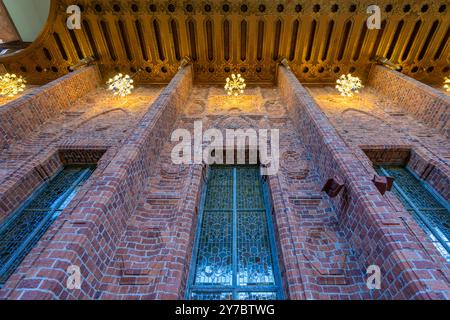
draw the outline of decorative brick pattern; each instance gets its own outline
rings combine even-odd
[[[438,254],[423,232],[421,233],[414,221],[401,214],[396,213],[395,208],[383,198],[371,181],[373,177],[366,169],[339,135],[306,90],[299,83],[291,72],[281,67],[279,73],[279,85],[293,122],[307,147],[312,161],[316,164],[320,180],[325,181],[330,177],[339,176],[343,179],[346,187],[343,193],[332,201],[338,215],[337,223],[358,258],[358,263],[365,268],[371,265],[379,265],[382,272],[382,291],[371,291],[371,298],[380,299],[450,299],[450,287],[442,272],[448,273],[448,266]]]
[[[383,66],[376,65],[372,69],[369,76],[369,84],[380,93],[403,109],[405,111],[432,128],[436,128],[444,135],[450,139],[450,96],[444,92],[433,88],[424,84],[401,73]]]
[[[112,147],[101,161],[100,167],[75,201],[76,205],[67,210],[66,221],[62,223],[50,242],[35,261],[26,269],[20,279],[11,279],[3,290],[7,292],[8,288],[15,287],[13,291],[4,294],[10,299],[98,298],[102,284],[103,273],[110,262],[126,226],[126,222],[135,209],[148,178],[155,169],[153,165],[158,158],[163,142],[170,134],[170,127],[165,124],[174,122],[179,111],[185,103],[190,91],[192,76],[191,66],[179,72],[145,113],[123,144],[111,155]],[[69,291],[65,286],[67,266],[80,265],[84,281],[81,290]],[[112,158],[105,164],[107,156]],[[30,287],[30,283],[39,285]]]
[[[236,99],[225,95],[222,86],[192,86],[193,69],[189,66],[180,70],[167,87],[140,87],[126,100],[114,99],[102,88],[88,90],[69,103],[44,121],[28,124],[28,134],[10,140],[0,156],[0,220],[8,215],[44,180],[68,163],[97,163],[97,169],[78,194],[0,291],[1,299],[184,299],[202,193],[209,168],[204,165],[174,165],[170,158],[175,143],[169,141],[173,128],[184,128],[193,132],[194,121],[202,120],[204,128],[234,129],[263,128],[280,130],[280,172],[268,178],[273,209],[273,217],[284,290],[289,299],[450,299],[449,267],[401,204],[388,193],[383,197],[373,183],[373,163],[406,163],[444,194],[448,195],[448,172],[446,139],[435,130],[411,121],[416,121],[397,108],[384,106],[391,103],[387,98],[379,100],[380,105],[370,107],[366,104],[376,95],[372,92],[349,107],[337,98],[327,99],[327,88],[309,88],[317,103],[290,71],[280,66],[278,87],[249,87],[244,95]],[[374,263],[382,269],[382,290],[370,292],[366,285],[366,268]],[[83,280],[81,290],[66,289],[67,269],[71,264],[80,266]],[[325,181],[336,176],[346,185],[336,198],[331,199],[321,191]],[[85,78],[74,72],[66,81],[77,87]],[[33,106],[40,99],[38,95],[29,97]],[[51,103],[41,108],[55,109]]]
[[[370,86],[364,88],[360,95],[352,98],[340,97],[334,87],[327,86],[323,87],[309,87],[308,89],[330,121],[353,152],[365,166],[368,172],[373,172],[373,165],[388,164],[408,165],[415,172],[432,186],[449,202],[450,185],[446,182],[450,179],[449,171],[450,159],[450,141],[436,128],[431,128],[407,113],[403,109],[387,98],[379,95],[378,90]]]
[[[15,141],[19,140],[28,136],[41,125],[59,114],[70,107],[75,101],[94,89],[99,85],[100,75],[97,67],[91,67],[83,68],[72,74],[70,74],[41,87],[0,107],[0,150],[8,147]]]

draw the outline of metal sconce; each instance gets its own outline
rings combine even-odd
[[[91,64],[95,61],[95,57],[93,56],[89,56],[91,57],[87,57],[81,60],[76,64],[74,65],[69,67],[69,70],[72,72],[83,67]]]
[[[324,186],[322,190],[322,192],[326,192],[329,197],[333,198],[337,197],[344,187],[344,184],[340,178],[336,177],[333,178],[328,180]]]
[[[392,69],[397,70],[395,71],[399,71],[402,69],[401,66],[395,64],[391,62],[391,61],[386,58],[379,56],[378,56],[374,58],[373,61],[378,64],[383,65]]]
[[[392,189],[393,183],[395,179],[391,177],[385,176],[379,176],[375,175],[372,181],[375,185],[381,194],[384,195],[387,191],[391,191]]]

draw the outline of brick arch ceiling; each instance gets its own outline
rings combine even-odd
[[[319,83],[333,82],[341,73],[351,72],[363,77],[367,75],[374,56],[382,56],[403,67],[403,72],[425,82],[436,83],[449,73],[450,33],[450,4],[449,0],[417,1],[378,1],[381,8],[383,24],[381,30],[367,30],[367,7],[372,4],[373,0],[347,0],[343,1],[249,0],[236,1],[212,0],[135,0],[129,1],[107,0],[52,0],[50,16],[45,28],[36,41],[28,48],[21,52],[0,58],[0,64],[4,64],[9,71],[24,75],[30,83],[44,83],[66,74],[69,66],[88,56],[95,56],[104,77],[109,77],[119,71],[129,73],[142,69],[136,76],[137,81],[143,83],[167,83],[174,76],[183,57],[188,55],[193,59],[196,81],[205,83],[222,82],[230,72],[241,72],[249,82],[263,83],[276,81],[276,65],[282,57],[289,61],[293,71],[302,82]],[[82,29],[71,31],[65,26],[67,6],[77,3],[82,10]]]

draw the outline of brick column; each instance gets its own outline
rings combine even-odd
[[[448,138],[450,138],[450,96],[445,93],[420,82],[401,73],[380,65],[377,65],[373,67],[369,76],[369,85],[392,101],[397,104],[414,117],[423,122],[432,128],[435,128]]]
[[[345,190],[332,201],[338,214],[340,227],[359,259],[359,262],[364,270],[371,265],[380,266],[382,274],[382,289],[372,292],[373,299],[450,299],[450,288],[448,280],[449,268],[445,262],[433,260],[422,247],[421,242],[430,242],[425,236],[419,239],[400,218],[395,215],[395,211],[385,200],[371,182],[372,178],[342,139],[307,91],[299,82],[293,73],[284,67],[280,67],[278,80],[281,93],[285,101],[292,120],[310,153],[319,175],[323,182],[334,176],[339,176],[345,182]]]
[[[94,299],[98,297],[102,286],[101,280],[106,267],[111,262],[117,245],[125,229],[127,220],[134,211],[153,169],[153,164],[157,161],[164,142],[170,137],[170,131],[181,109],[189,96],[192,84],[192,67],[188,66],[179,71],[172,81],[162,92],[156,101],[152,104],[128,140],[124,144],[97,180],[93,181],[89,190],[74,209],[71,215],[54,237],[49,245],[35,262],[24,277],[6,298],[11,299]],[[81,290],[67,290],[66,285],[67,278],[66,269],[72,265],[80,266],[83,281]]]

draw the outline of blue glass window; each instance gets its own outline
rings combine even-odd
[[[384,166],[378,168],[379,173],[388,176],[395,178],[394,187],[393,191],[407,209],[430,238],[435,246],[450,263],[450,205],[441,197],[425,182],[418,178],[411,172],[407,168],[395,166]]]
[[[30,198],[27,202],[0,225],[0,286],[4,284],[27,255],[37,243],[51,225],[68,205],[75,196],[82,185],[89,177],[95,168],[89,167],[66,167],[50,181],[43,184]]]
[[[281,282],[272,223],[267,183],[260,177],[260,170],[258,166],[248,166],[236,167],[218,166],[211,169],[200,215],[187,293],[187,298],[197,300],[269,300],[282,299]]]

